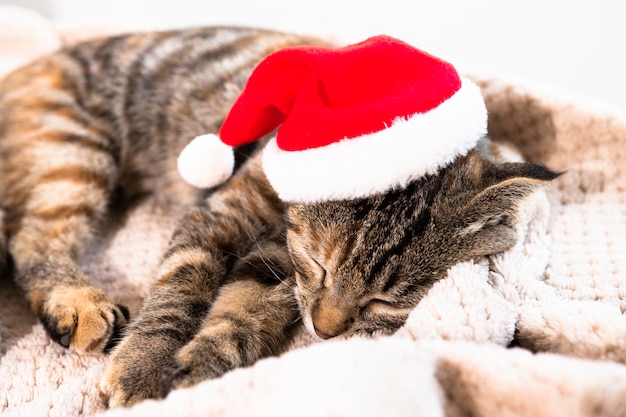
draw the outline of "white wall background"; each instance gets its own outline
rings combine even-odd
[[[0,0],[0,2],[35,8],[63,25],[115,24],[157,28],[166,28],[208,24],[240,24],[336,35],[348,41],[358,41],[370,35],[384,33],[395,36],[462,66],[484,68],[530,79],[610,104],[626,107],[626,0],[532,0],[520,1],[498,0],[312,0],[306,1],[282,0],[106,0],[97,2],[90,0]]]

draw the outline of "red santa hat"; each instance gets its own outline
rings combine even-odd
[[[263,168],[268,179],[283,201],[306,202],[359,198],[403,187],[421,176],[434,173],[471,149],[486,132],[487,114],[480,90],[469,80],[460,76],[452,65],[391,37],[377,36],[357,44],[338,49],[312,46],[287,48],[270,55],[257,66],[222,126],[218,136],[204,135],[192,141],[179,157],[179,169],[184,179],[199,187],[210,187],[225,181],[232,173],[234,159],[231,147],[250,143],[279,128],[263,152]]]

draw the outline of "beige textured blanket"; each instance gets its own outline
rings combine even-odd
[[[498,141],[515,144],[527,158],[567,172],[544,193],[538,193],[526,202],[517,245],[506,253],[478,263],[462,263],[451,269],[412,313],[405,327],[392,337],[312,344],[304,334],[296,338],[290,351],[278,358],[271,358],[186,390],[175,391],[163,401],[147,401],[131,409],[104,410],[98,398],[98,384],[107,358],[103,356],[82,357],[65,350],[49,340],[8,277],[0,277],[0,415],[5,416],[84,416],[102,413],[107,416],[355,416],[626,416],[626,209],[626,111],[605,108],[541,88],[479,72],[472,76],[482,88],[489,112],[489,133]],[[100,286],[135,314],[148,290],[159,259],[180,211],[153,198],[133,208],[129,215],[115,218],[84,256],[83,264]],[[91,32],[64,32],[64,37],[44,19],[25,10],[0,6],[0,74],[34,57]],[[537,351],[507,347],[514,338]]]

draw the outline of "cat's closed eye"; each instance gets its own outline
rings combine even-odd
[[[412,307],[403,306],[393,301],[388,300],[379,298],[371,298],[362,308],[363,313],[384,314],[407,314],[411,311]]]
[[[319,262],[312,258],[308,257],[306,262],[292,255],[292,261],[294,269],[296,275],[296,279],[312,290],[318,290],[331,285],[331,280],[327,271]]]

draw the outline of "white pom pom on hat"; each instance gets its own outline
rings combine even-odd
[[[233,149],[229,146],[223,143],[217,135],[213,134],[205,134],[195,138],[187,145],[180,154],[177,161],[178,170],[182,178],[188,183],[198,188],[210,188],[226,181],[232,174],[234,167],[234,158]]]
[[[360,43],[342,48],[307,46],[286,48],[268,56],[253,71],[243,91],[231,109],[219,132],[223,147],[216,145],[217,136],[197,147],[189,145],[179,161],[180,174],[191,184],[205,188],[214,186],[227,179],[233,168],[232,147],[251,143],[277,129],[276,137],[271,139],[263,151],[263,169],[268,180],[282,200],[289,202],[312,202],[359,198],[403,187],[413,180],[434,173],[471,149],[486,132],[487,113],[480,89],[468,79],[460,76],[452,65],[396,39],[386,36],[377,36]]]

